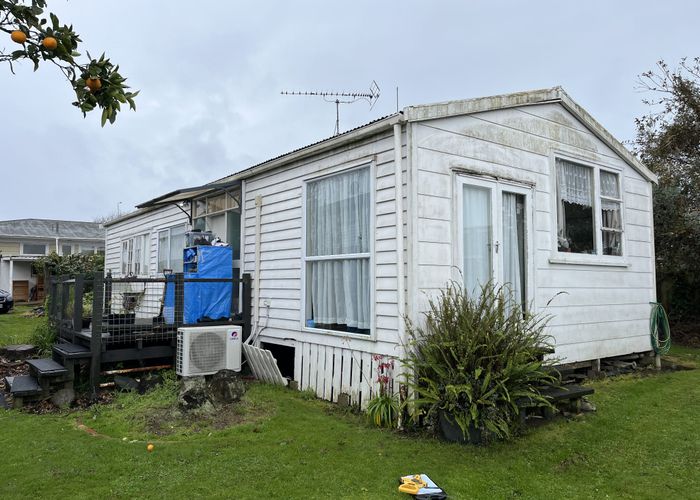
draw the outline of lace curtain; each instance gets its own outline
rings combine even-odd
[[[309,183],[307,187],[307,257],[336,256],[351,254],[367,254],[362,256],[307,261],[307,299],[312,307],[306,319],[313,319],[314,324],[332,325],[337,324],[356,329],[365,330],[370,328],[370,229],[370,177],[368,167]]]

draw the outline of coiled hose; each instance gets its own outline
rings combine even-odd
[[[652,309],[650,319],[650,331],[652,347],[655,353],[663,356],[669,352],[671,345],[670,327],[666,313],[661,303],[655,302],[650,302]]]

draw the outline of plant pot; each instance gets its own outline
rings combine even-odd
[[[467,435],[465,436],[462,430],[453,418],[448,417],[448,414],[441,410],[438,415],[438,421],[441,433],[445,440],[451,442],[457,442],[463,444],[482,444],[482,430],[472,425],[471,423],[467,430]]]
[[[82,318],[82,329],[89,329],[91,324],[91,318]]]

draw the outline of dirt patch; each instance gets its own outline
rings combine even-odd
[[[589,461],[588,457],[583,453],[579,452],[575,452],[570,456],[562,460],[557,466],[558,471],[566,471],[572,468],[589,465]]]
[[[271,414],[271,408],[261,404],[251,402],[245,399],[238,402],[223,406],[217,407],[216,411],[211,414],[191,413],[183,412],[175,407],[155,409],[150,410],[145,422],[145,431],[156,436],[168,436],[186,429],[190,432],[197,433],[214,430],[222,430],[232,426],[251,423],[257,423]]]

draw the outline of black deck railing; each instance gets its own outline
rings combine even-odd
[[[178,327],[234,324],[242,326],[244,340],[251,332],[251,279],[249,274],[244,274],[239,278],[191,278],[182,273],[156,278],[143,278],[137,277],[115,278],[109,274],[88,279],[81,275],[75,276],[50,277],[47,281],[49,319],[56,329],[60,341],[89,346],[91,354],[91,380],[94,386],[97,382],[102,364],[106,363],[169,357],[173,354]],[[200,306],[208,300],[207,290],[218,296],[219,302],[215,319],[192,315],[188,309],[194,295],[195,283],[204,295],[197,300]],[[221,296],[230,298],[230,304],[222,305]]]

